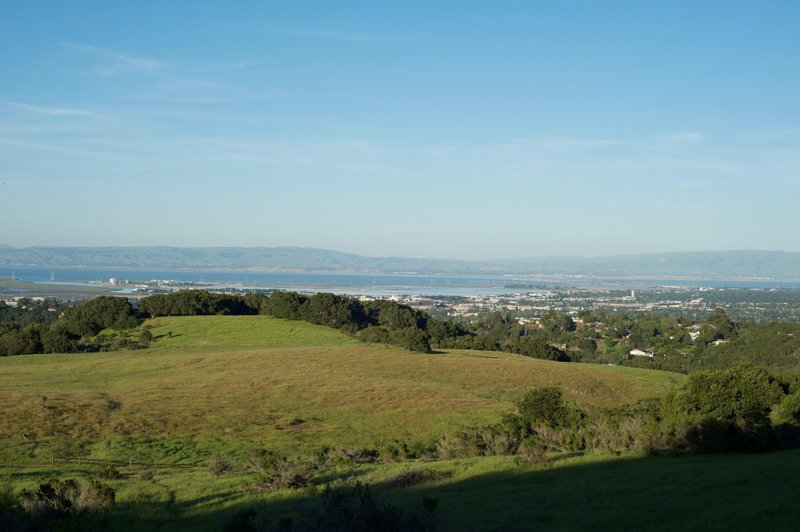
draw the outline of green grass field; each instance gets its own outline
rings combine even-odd
[[[260,316],[161,318],[150,323],[155,340],[149,350],[76,355],[41,355],[0,358],[0,436],[6,444],[0,452],[2,461],[32,460],[68,454],[117,459],[154,459],[177,463],[197,463],[212,454],[238,455],[256,448],[275,448],[294,453],[310,451],[324,445],[370,445],[391,439],[426,440],[463,427],[497,421],[530,386],[560,383],[568,397],[585,404],[613,405],[657,395],[682,378],[678,375],[626,368],[547,362],[504,353],[456,351],[427,355],[379,345],[364,345],[337,331],[323,327]]]
[[[760,455],[675,456],[642,458],[596,455],[564,457],[546,467],[518,466],[512,457],[485,457],[433,463],[405,463],[361,466],[348,471],[348,475],[370,484],[380,500],[395,505],[407,513],[421,514],[424,497],[438,501],[434,517],[439,530],[603,530],[720,530],[795,530],[800,516],[797,493],[800,486],[800,450]],[[126,479],[106,481],[117,489],[117,503],[102,528],[114,531],[217,531],[238,509],[255,508],[274,527],[285,517],[298,519],[319,505],[322,489],[263,493],[248,489],[250,480],[241,474],[213,477],[205,470],[157,470],[151,478],[143,479],[141,473],[126,473]],[[87,468],[52,468],[0,469],[0,480],[18,487],[34,487],[36,483],[53,477],[88,478]],[[445,478],[402,489],[392,485],[394,480],[405,472],[422,469],[437,471]]]
[[[427,441],[464,427],[496,422],[530,386],[560,384],[569,399],[585,405],[617,405],[661,394],[684,379],[681,375],[628,368],[540,361],[506,353],[455,351],[424,355],[385,346],[363,344],[333,329],[259,316],[162,318],[148,323],[156,340],[148,350],[77,355],[38,355],[0,358],[0,464],[0,482],[17,490],[51,478],[79,478],[94,475],[98,468],[85,462],[90,458],[140,462],[117,466],[124,479],[106,480],[117,490],[117,504],[109,514],[108,530],[215,530],[235,510],[252,506],[271,519],[302,515],[319,499],[319,491],[254,492],[252,476],[240,467],[223,476],[212,476],[207,467],[212,456],[223,456],[240,465],[254,449],[267,448],[290,454],[308,454],[323,446],[370,446],[392,440]],[[750,528],[789,529],[800,515],[796,499],[800,451],[753,456],[613,457],[596,454],[554,457],[547,466],[519,466],[513,457],[479,457],[454,461],[344,465],[324,473],[321,483],[348,477],[371,483],[383,499],[418,513],[423,496],[439,501],[435,516],[444,530],[713,529]],[[394,478],[416,468],[439,471],[441,479],[398,489]],[[57,458],[80,456],[84,463],[67,463]]]

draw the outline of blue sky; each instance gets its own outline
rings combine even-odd
[[[21,246],[48,245],[311,246],[375,255],[482,259],[558,255],[592,256],[681,250],[770,249],[800,251],[800,38],[800,3],[794,1],[588,2],[179,2],[11,2],[0,4],[0,243]]]

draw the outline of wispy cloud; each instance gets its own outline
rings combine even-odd
[[[275,25],[250,25],[243,28],[252,31],[259,31],[272,34],[294,37],[335,40],[355,42],[379,42],[388,39],[385,35],[344,31],[331,30],[303,27]]]
[[[239,60],[220,64],[214,64],[202,63],[202,65],[209,69],[213,71],[217,70],[230,71],[244,70],[252,67],[256,64],[254,62],[246,60]]]
[[[113,76],[131,72],[155,76],[162,75],[168,64],[154,58],[134,56],[103,48],[89,45],[74,43],[64,43],[64,47],[80,53],[95,57],[96,62],[92,66],[92,73],[102,76]]]
[[[239,101],[255,98],[254,94],[246,89],[215,79],[215,73],[244,70],[253,65],[249,61],[241,60],[220,64],[198,63],[179,63],[146,56],[134,55],[102,47],[77,43],[63,43],[63,48],[78,55],[88,61],[85,73],[101,78],[106,78],[120,82],[118,98],[133,100],[156,101],[170,101],[188,103],[213,103]],[[259,98],[270,95],[261,92]]]
[[[514,145],[524,145],[549,150],[572,149],[586,149],[603,148],[622,145],[626,142],[619,139],[607,138],[597,138],[570,136],[548,135],[535,135],[530,137],[520,138],[507,138],[501,139],[501,143],[506,143]]]
[[[784,129],[763,130],[747,135],[745,138],[749,141],[757,143],[764,143],[773,144],[777,143],[800,144],[800,129],[794,128]]]
[[[694,180],[679,182],[675,183],[675,187],[679,189],[696,189],[709,187],[716,186],[718,183],[708,180]]]
[[[690,144],[702,142],[707,138],[700,133],[689,131],[676,131],[664,135],[661,140],[666,143],[673,144]]]
[[[93,152],[67,147],[61,145],[46,143],[25,141],[16,139],[0,138],[0,145],[4,145],[28,150],[54,152],[71,155],[93,155]]]
[[[51,117],[75,117],[100,118],[103,116],[94,112],[81,109],[62,107],[57,107],[41,106],[18,102],[8,101],[0,101],[0,110],[5,109],[5,110],[20,111]]]

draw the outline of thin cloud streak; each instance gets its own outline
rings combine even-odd
[[[291,26],[271,25],[252,25],[243,28],[252,31],[259,31],[272,34],[294,37],[322,39],[344,41],[368,43],[380,42],[387,40],[386,36],[375,34],[360,33],[341,31],[335,31]]]
[[[691,180],[693,181],[677,182],[675,185],[676,188],[681,189],[696,189],[716,186],[719,184],[712,181],[706,180]]]
[[[39,106],[25,103],[8,101],[0,101],[0,105],[7,109],[23,111],[40,115],[59,117],[75,117],[98,118],[103,118],[103,115],[94,112],[78,109],[63,107],[51,107]]]
[[[77,43],[63,43],[62,47],[88,58],[90,62],[87,73],[92,76],[122,80],[125,84],[119,88],[121,95],[109,98],[119,100],[175,102],[194,104],[211,103],[230,103],[247,101],[273,96],[263,91],[257,95],[246,89],[208,77],[212,72],[243,71],[253,64],[245,60],[216,65],[205,63],[191,64],[180,64],[150,57],[136,56],[106,48]]]
[[[63,43],[64,47],[90,56],[108,60],[105,62],[93,65],[93,73],[102,76],[112,76],[127,72],[136,72],[151,75],[159,75],[167,66],[167,64],[154,58],[133,56],[108,49],[94,46],[76,43]]]
[[[522,138],[503,138],[499,140],[505,145],[515,145],[535,147],[549,150],[572,149],[584,149],[603,148],[622,145],[626,142],[619,139],[592,138],[573,136],[545,135],[534,135],[534,136]]]
[[[97,153],[84,150],[79,150],[58,145],[35,142],[25,141],[14,139],[0,138],[0,145],[3,145],[32,150],[54,152],[72,155],[85,155],[94,156],[98,155]]]

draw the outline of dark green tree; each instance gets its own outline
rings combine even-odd
[[[390,339],[392,343],[400,346],[411,351],[423,353],[429,353],[432,351],[428,339],[423,331],[415,327],[408,327],[403,329],[398,329],[390,331]]]
[[[532,425],[544,424],[552,428],[571,426],[576,421],[575,413],[568,407],[563,398],[563,393],[557,385],[530,389],[517,404],[520,417],[523,421]]]
[[[553,346],[546,340],[542,338],[530,336],[525,336],[518,339],[515,351],[522,355],[545,360],[562,361],[566,362],[571,359],[565,352],[558,348]]]
[[[80,336],[73,334],[66,328],[62,326],[54,325],[47,332],[42,335],[43,351],[47,353],[69,353],[78,351]]]
[[[303,319],[301,309],[303,305],[308,299],[306,296],[293,292],[285,292],[279,291],[271,294],[265,303],[261,308],[262,313],[276,317],[295,320]]]
[[[13,356],[18,355],[43,353],[43,348],[41,338],[41,325],[36,324],[32,324],[22,329],[7,332],[0,337],[0,355],[5,356]]]

